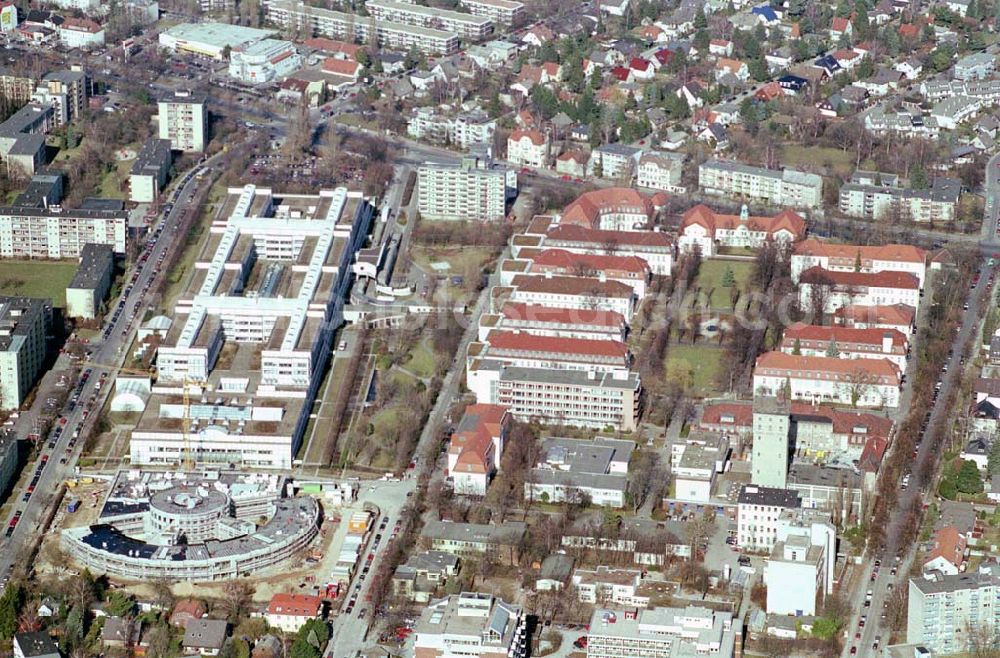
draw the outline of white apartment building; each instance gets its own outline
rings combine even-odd
[[[376,44],[387,49],[405,51],[414,48],[429,55],[447,55],[458,51],[459,45],[459,35],[452,31],[382,20],[374,20],[370,17],[365,17],[333,10],[314,7],[293,0],[277,0],[268,4],[266,13],[270,22],[288,29],[304,29],[316,35],[345,40]]]
[[[517,193],[517,175],[515,171],[494,163],[490,159],[466,156],[459,165],[425,163],[418,168],[417,190],[419,211],[422,218],[433,220],[474,221],[493,221],[503,219],[506,215],[506,201]]]
[[[817,593],[821,592],[826,596],[832,594],[836,553],[836,529],[830,521],[829,513],[807,509],[786,509],[780,514],[777,525],[777,538],[765,567],[764,580],[767,587],[766,613],[770,614],[804,616],[816,616]]]
[[[421,107],[415,109],[407,124],[407,134],[412,138],[440,144],[450,144],[466,150],[478,144],[492,144],[497,124],[484,111],[476,110],[452,116],[439,114],[435,108]]]
[[[512,0],[460,0],[460,6],[468,10],[471,14],[488,18],[497,25],[515,26],[523,22],[526,16],[526,11],[523,3]]]
[[[320,381],[319,377],[330,357],[335,326],[339,326],[354,254],[363,244],[375,210],[360,194],[338,188],[311,195],[274,193],[269,189],[249,185],[231,189],[218,219],[210,226],[211,238],[195,267],[201,273],[180,297],[173,312],[178,315],[158,351],[158,379],[129,444],[132,464],[178,464],[189,451],[197,463],[234,464],[266,468],[288,468],[302,438]],[[185,391],[191,399],[191,405],[180,404]]]
[[[85,243],[109,244],[118,253],[125,253],[128,214],[126,211],[96,210],[82,208],[64,209],[57,206],[42,207],[9,206],[0,208],[0,257],[11,258],[79,258]]]
[[[614,605],[646,607],[649,601],[648,597],[637,596],[637,592],[642,580],[642,571],[635,569],[618,569],[600,565],[595,570],[575,569],[571,578],[572,583],[576,589],[578,600],[584,603],[602,605]]]
[[[800,495],[794,490],[753,485],[743,485],[738,496],[737,517],[737,545],[743,550],[753,552],[770,552],[778,539],[778,519],[785,510],[801,508]]]
[[[691,605],[684,608],[663,608],[617,611],[599,609],[594,612],[589,625],[587,651],[587,658],[671,658],[675,656],[697,655],[712,658],[730,658],[734,657],[736,629],[731,613]]]
[[[926,276],[926,267],[927,253],[918,247],[901,244],[891,244],[880,246],[870,246],[837,244],[822,242],[814,238],[809,238],[795,244],[790,263],[791,277],[794,282],[798,282],[802,272],[814,267],[818,267],[831,272],[848,272],[873,273],[887,271],[905,272],[914,275],[922,289]]]
[[[46,339],[52,319],[52,300],[21,297],[0,297],[0,409],[13,410],[18,408],[41,374],[46,354]]]
[[[636,186],[668,192],[681,193],[687,191],[681,184],[684,154],[653,152],[642,153],[639,159],[636,174]]]
[[[523,130],[519,129],[513,131],[507,140],[507,160],[513,164],[524,167],[543,168],[547,166],[549,155],[550,143],[548,135],[536,130]]]
[[[641,383],[638,374],[619,371],[607,373],[568,371],[510,366],[492,360],[474,360],[469,364],[468,383],[478,402],[506,406],[518,420],[585,427],[602,428],[612,427],[622,431],[633,431],[637,426],[641,400]]]
[[[820,403],[830,403],[859,407],[894,408],[898,406],[901,386],[901,374],[896,366],[888,360],[860,359],[850,360],[827,357],[794,356],[773,350],[758,357],[754,373],[754,395],[774,396],[785,390],[791,399]]]
[[[804,356],[832,356],[849,359],[887,359],[896,365],[901,373],[905,373],[908,363],[907,356],[909,349],[909,343],[906,335],[895,329],[864,329],[842,326],[823,326],[798,323],[787,328],[783,334],[780,350],[787,354],[798,354]]]
[[[620,314],[627,319],[631,319],[634,309],[634,293],[632,288],[624,283],[593,277],[563,276],[546,275],[534,276],[521,274],[514,277],[510,285],[514,288],[511,298],[512,301],[553,307],[612,311]]]
[[[953,575],[931,575],[921,578],[910,578],[909,585],[906,642],[925,646],[936,654],[951,654],[960,653],[968,649],[972,633],[980,634],[995,645],[1000,634],[1000,577],[993,568],[987,567],[977,572],[970,572]]]
[[[525,658],[528,654],[526,620],[522,608],[505,602],[491,594],[472,592],[465,592],[432,602],[422,610],[419,619],[414,627],[414,655],[438,658]]]
[[[234,49],[230,53],[229,76],[248,84],[263,84],[282,79],[303,66],[303,59],[298,53],[293,42],[274,39],[265,39]]]
[[[592,151],[588,165],[587,174],[606,179],[612,179],[625,180],[629,179],[635,174],[638,162],[642,154],[642,149],[618,143],[600,145]]]
[[[187,91],[178,91],[171,97],[159,101],[158,108],[159,138],[170,140],[173,149],[188,152],[201,152],[205,149],[207,134],[208,117],[205,96]]]
[[[171,144],[169,140],[152,138],[148,141],[139,152],[130,170],[129,182],[130,194],[130,200],[137,203],[152,203],[158,198],[167,181],[172,162]]]
[[[961,182],[955,179],[935,177],[929,189],[917,190],[884,183],[879,173],[855,172],[850,182],[840,187],[838,209],[847,216],[870,219],[883,219],[896,212],[901,219],[925,223],[954,221],[961,191]]]
[[[479,40],[491,35],[494,28],[492,21],[484,16],[403,2],[395,2],[391,0],[370,0],[366,7],[371,16],[377,20],[421,27],[432,27],[455,33],[462,39]]]
[[[800,308],[811,310],[819,310],[812,307],[822,305],[824,313],[830,314],[849,306],[891,306],[899,304],[919,308],[921,294],[920,283],[916,276],[907,272],[895,271],[882,271],[874,273],[833,271],[825,270],[819,267],[813,267],[801,273],[799,280],[799,300]],[[819,300],[814,304],[813,299]]]
[[[822,204],[822,177],[790,169],[779,171],[732,162],[712,159],[699,166],[699,185],[707,194],[742,197],[751,200],[762,201],[773,205],[800,208],[819,208]]]
[[[97,22],[87,18],[79,18],[65,17],[63,22],[58,28],[58,32],[60,43],[70,49],[78,48],[85,49],[96,48],[105,45],[105,29]]]

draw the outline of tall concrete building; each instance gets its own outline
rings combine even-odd
[[[18,408],[40,374],[46,353],[46,337],[51,320],[52,310],[51,300],[22,297],[0,297],[0,409],[10,410]]]
[[[741,164],[737,162],[711,159],[699,166],[699,185],[707,194],[740,197],[752,201],[759,201],[778,206],[786,206],[796,208],[816,208],[822,206],[822,191],[823,181],[821,176],[790,169],[774,170]]]
[[[66,290],[67,315],[74,318],[92,319],[96,318],[101,305],[110,289],[114,266],[114,257],[112,248],[107,244],[85,244],[81,253],[79,266],[73,279]]]
[[[0,208],[0,257],[13,258],[79,258],[86,243],[110,244],[116,253],[125,253],[127,212],[119,209],[85,208],[64,209],[50,206],[45,207],[5,206]]]
[[[173,150],[201,152],[205,149],[207,130],[207,118],[206,99],[203,94],[195,94],[189,91],[178,91],[171,97],[158,102],[159,138],[170,140]]]
[[[909,582],[907,631],[906,643],[922,644],[935,653],[947,654],[960,653],[968,649],[973,638],[994,646],[1000,645],[1000,574],[996,568],[984,567],[977,572],[952,575],[935,574],[928,578],[911,578]]]
[[[489,157],[470,155],[457,165],[426,163],[418,168],[418,206],[421,217],[433,220],[465,220],[488,221],[501,219],[505,216],[507,199],[516,192],[517,184],[516,172],[504,166],[493,163]]]
[[[787,485],[788,467],[790,458],[789,439],[791,426],[790,405],[787,401],[772,397],[755,396],[753,407],[753,441],[751,482],[756,485],[784,489]]]

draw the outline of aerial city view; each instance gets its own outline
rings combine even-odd
[[[0,0],[0,658],[1000,658],[1000,0]]]

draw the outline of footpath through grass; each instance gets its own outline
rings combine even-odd
[[[78,265],[75,260],[52,261],[48,260],[0,260],[0,294],[11,296],[25,296],[52,299],[54,307],[65,308],[66,303],[65,296],[66,288],[72,280]]]

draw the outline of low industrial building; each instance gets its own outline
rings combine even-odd
[[[171,143],[169,139],[162,139],[152,138],[144,144],[131,168],[129,181],[130,191],[130,201],[137,203],[153,203],[159,196],[167,182],[172,162]]]
[[[159,45],[171,51],[193,54],[218,60],[225,60],[225,52],[248,46],[275,34],[274,30],[260,29],[215,22],[205,22],[203,23],[181,23],[168,28],[159,34]]]
[[[433,602],[423,609],[414,627],[414,651],[416,656],[455,656],[457,647],[461,647],[460,655],[469,658],[494,658],[501,656],[508,658],[525,658],[528,654],[528,636],[526,615],[521,607],[507,603],[489,593],[463,592]]]
[[[620,658],[627,656],[673,657],[695,655],[713,658],[733,658],[737,632],[731,612],[716,611],[709,608],[690,605],[684,608],[662,608],[616,611],[601,609],[595,610],[589,623],[587,651],[588,658]]]
[[[159,472],[134,470],[120,471],[111,483],[95,524],[62,530],[60,541],[63,550],[81,565],[113,577],[148,581],[158,579],[205,581],[234,579],[277,565],[301,552],[318,533],[319,505],[311,496],[285,497],[286,479],[278,475],[231,471]],[[263,516],[268,522],[257,526]]]
[[[66,290],[67,316],[88,320],[97,318],[101,305],[110,290],[114,267],[114,253],[109,245],[91,243],[85,245],[81,253],[79,265],[73,279]]]
[[[542,460],[531,471],[524,485],[524,499],[552,503],[589,501],[595,505],[616,508],[624,507],[628,484],[628,471],[631,455],[635,448],[635,443],[631,441],[598,437],[592,441],[560,438],[549,438],[544,440],[542,446]]]

